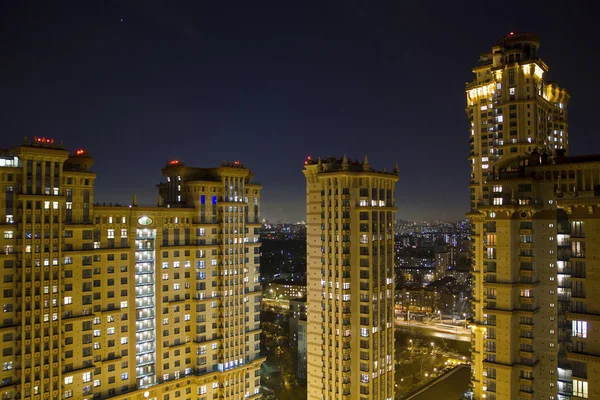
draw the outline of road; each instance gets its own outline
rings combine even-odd
[[[458,340],[467,342],[471,342],[471,331],[461,326],[456,326],[442,325],[435,323],[423,323],[415,321],[406,321],[396,318],[396,326],[409,330],[416,329],[427,331],[426,334],[430,336],[453,340]]]
[[[417,393],[405,398],[405,400],[429,400],[434,399],[461,400],[464,392],[469,389],[470,379],[470,365],[461,365],[427,385]]]

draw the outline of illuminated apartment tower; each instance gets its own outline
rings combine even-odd
[[[515,158],[530,153],[535,149],[553,156],[560,149],[568,150],[568,137],[567,108],[570,95],[554,83],[545,82],[545,75],[549,68],[537,55],[540,42],[538,37],[532,34],[512,33],[498,41],[491,52],[480,55],[479,65],[473,68],[474,80],[466,84],[467,112],[470,128],[470,187],[471,209],[476,209],[479,201],[491,199],[491,194],[483,191],[488,175],[505,168],[505,165]]]
[[[471,127],[471,211],[468,215],[472,222],[473,291],[472,386],[475,400],[600,398],[600,364],[600,339],[589,334],[600,327],[600,295],[599,255],[600,231],[600,156],[567,157],[566,92],[542,81],[546,67],[536,56],[539,40],[531,35],[510,35],[500,41],[491,54],[481,56],[486,65],[473,69],[478,78],[467,86],[467,110]]]
[[[94,182],[97,175],[91,171],[93,160],[86,151],[79,150],[72,154],[45,138],[37,138],[16,148],[0,151],[0,208],[2,253],[0,257],[3,278],[0,282],[3,306],[0,328],[1,351],[0,392],[3,399],[156,399],[260,398],[260,339],[259,310],[260,298],[258,242],[260,186],[251,182],[252,172],[237,163],[206,169],[188,167],[174,160],[162,170],[167,182],[159,184],[158,206],[138,206],[135,201],[128,206],[94,204]]]
[[[307,159],[304,170],[307,183],[307,345],[308,399],[317,400],[327,399],[360,400],[394,398],[394,269],[393,258],[394,218],[396,209],[394,205],[395,185],[398,179],[397,167],[390,173],[371,169],[366,157],[363,163],[350,161],[345,156],[342,160],[331,158],[315,161]]]

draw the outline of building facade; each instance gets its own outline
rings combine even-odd
[[[398,179],[397,166],[392,173],[371,170],[366,156],[364,162],[350,161],[346,157],[314,161],[309,158],[305,163],[304,173],[307,183],[307,353],[308,399],[338,399],[347,400],[394,399],[394,238],[395,184]]]
[[[593,272],[599,268],[597,252],[600,196],[600,156],[566,156],[568,148],[567,107],[569,95],[556,85],[544,82],[545,64],[537,57],[538,39],[530,34],[512,34],[500,41],[490,54],[482,56],[483,66],[474,68],[477,78],[467,86],[467,111],[471,128],[471,211],[468,215],[472,222],[472,309],[472,390],[474,399],[548,399],[553,400],[600,398],[599,378],[600,342],[589,334],[598,328],[598,280]],[[499,148],[500,137],[510,142]]]
[[[260,185],[252,183],[252,172],[237,163],[209,169],[191,168],[172,160],[162,171],[167,182],[158,184],[159,198],[157,206],[138,206],[135,201],[129,206],[110,206],[94,204],[94,182],[97,176],[91,169],[93,160],[84,149],[70,153],[46,138],[36,138],[33,142],[0,152],[0,206],[3,279],[0,283],[3,303],[3,317],[0,323],[2,341],[0,393],[3,399],[167,399],[260,398],[260,344],[259,223]]]
[[[306,381],[307,373],[307,346],[306,337],[307,321],[306,298],[290,300],[289,323],[289,338],[291,345],[297,349],[297,358],[298,362],[297,369],[297,373],[301,380]]]
[[[538,37],[532,34],[512,33],[498,41],[491,51],[480,56],[479,64],[473,68],[474,79],[466,85],[467,111],[470,128],[470,187],[471,209],[475,209],[478,202],[492,199],[493,192],[484,192],[485,182],[490,174],[505,168],[506,164],[536,149],[551,156],[561,149],[568,150],[568,117],[567,108],[570,95],[555,83],[547,82],[544,75],[548,72],[548,67],[538,56],[540,41]]]
[[[265,288],[265,297],[273,299],[278,299],[289,304],[290,300],[306,297],[306,281],[302,280],[280,278],[270,281]]]

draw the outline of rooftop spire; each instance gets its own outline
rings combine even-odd
[[[344,154],[342,162],[342,170],[348,170],[349,166],[348,160],[346,154]]]
[[[363,170],[365,171],[369,171],[370,169],[370,167],[367,155],[365,155],[363,163]]]

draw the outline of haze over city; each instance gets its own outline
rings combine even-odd
[[[4,2],[1,11],[4,60],[0,84],[3,88],[1,128],[5,145],[18,145],[25,136],[43,135],[53,137],[70,148],[86,148],[96,159],[96,201],[128,204],[135,192],[140,203],[156,204],[155,184],[161,180],[160,170],[170,158],[192,165],[207,166],[238,159],[253,170],[264,187],[262,216],[276,220],[301,220],[305,218],[303,162],[307,156],[343,156],[363,160],[365,153],[376,168],[392,169],[396,160],[400,168],[397,199],[398,217],[410,219],[461,219],[468,207],[468,128],[465,117],[464,82],[471,79],[470,68],[477,64],[477,54],[489,50],[493,41],[512,31],[535,31],[542,39],[540,54],[550,66],[549,78],[558,80],[573,96],[570,108],[571,154],[579,154],[600,144],[593,119],[598,80],[589,78],[590,69],[598,60],[591,40],[598,35],[593,13],[580,12],[582,3],[523,8],[439,2],[250,2],[170,2],[156,0],[140,2],[38,2],[34,8],[25,2]],[[560,30],[552,22],[560,15]],[[494,12],[493,24],[484,24]]]

